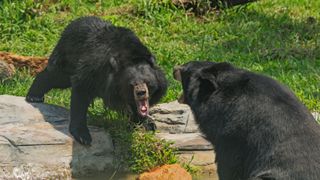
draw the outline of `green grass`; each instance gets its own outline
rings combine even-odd
[[[24,55],[49,56],[63,29],[71,20],[83,15],[99,15],[103,18],[111,21],[117,25],[124,26],[134,30],[141,39],[152,51],[156,55],[159,65],[165,70],[170,82],[169,92],[164,101],[174,100],[181,89],[179,85],[173,81],[171,73],[173,66],[192,60],[228,61],[240,67],[271,76],[289,86],[312,111],[320,111],[320,17],[319,13],[320,5],[318,1],[292,0],[280,1],[262,0],[244,7],[236,7],[222,12],[218,15],[214,13],[210,13],[204,16],[198,17],[187,15],[185,11],[174,7],[164,0],[155,0],[107,1],[89,0],[78,3],[74,0],[66,0],[53,4],[48,0],[41,3],[35,3],[31,0],[21,2],[14,0],[3,0],[0,10],[0,50],[13,52]],[[58,104],[68,104],[64,94]],[[10,91],[1,90],[2,93],[14,94]],[[25,95],[15,90],[14,92],[20,95]],[[54,95],[60,96],[60,92]]]
[[[163,101],[167,102],[176,99],[181,90],[179,84],[172,79],[172,69],[175,65],[184,63],[193,60],[228,61],[237,66],[271,76],[290,87],[311,111],[320,111],[320,1],[294,0],[262,0],[244,7],[236,7],[223,11],[218,14],[214,12],[198,17],[184,11],[171,5],[168,0],[132,0],[128,1],[120,0],[107,1],[97,0],[63,0],[53,4],[51,0],[42,0],[36,1],[2,0],[0,4],[0,50],[12,52],[23,55],[42,56],[49,56],[65,26],[72,20],[81,16],[96,15],[110,21],[116,25],[128,27],[134,31],[156,56],[158,64],[164,69],[170,82],[169,90]],[[17,73],[12,80],[6,81],[0,85],[0,94],[8,94],[24,96],[33,79],[26,70]],[[115,112],[106,112],[103,108],[101,101],[96,101],[94,107],[90,107],[90,123],[104,126],[112,130],[117,122],[116,120],[108,121],[119,117]],[[53,90],[46,97],[47,102],[67,107],[69,106],[70,90]],[[116,130],[113,136],[117,137]],[[123,127],[127,122],[121,123]]]

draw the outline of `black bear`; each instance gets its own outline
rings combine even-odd
[[[26,97],[27,102],[44,102],[44,94],[53,88],[72,88],[70,114],[71,120],[69,130],[75,139],[82,144],[89,145],[92,140],[87,125],[86,115],[89,105],[95,97],[101,97],[107,107],[130,114],[137,119],[142,120],[148,115],[149,107],[158,102],[165,93],[167,89],[167,81],[164,74],[156,64],[154,56],[132,31],[123,27],[118,27],[97,17],[82,17],[71,22],[62,33],[61,37],[49,58],[47,68],[37,75]]]
[[[220,180],[320,180],[320,127],[307,109],[289,89],[271,78],[242,69],[235,67],[228,63],[224,62],[221,63],[192,61],[174,69],[174,75],[175,79],[181,81],[183,89],[183,97],[179,100],[189,105],[193,112],[201,130],[209,141],[214,145],[216,154],[216,161]]]

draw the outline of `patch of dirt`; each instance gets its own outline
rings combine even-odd
[[[16,68],[26,68],[30,69],[31,74],[34,75],[40,72],[46,67],[48,62],[48,58],[46,57],[38,57],[26,56],[22,56],[7,52],[0,52],[0,60],[4,61],[10,65],[12,65]]]

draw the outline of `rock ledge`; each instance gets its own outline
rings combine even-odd
[[[68,131],[69,111],[64,108],[52,105],[45,104],[27,103],[23,97],[18,97],[6,95],[0,95],[0,179],[31,179],[29,178],[42,179],[52,178],[59,179],[68,179],[72,176],[80,176],[106,170],[112,168],[113,162],[113,145],[110,135],[101,128],[94,127],[90,127],[90,131],[93,138],[92,147],[86,147],[74,142]]]

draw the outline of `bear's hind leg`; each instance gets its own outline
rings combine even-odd
[[[46,69],[38,74],[32,84],[26,97],[26,101],[29,102],[43,102],[44,100],[44,94],[54,88],[58,88],[63,89],[71,87],[71,85],[70,76],[62,72],[58,71],[50,71],[49,72],[47,68]]]

